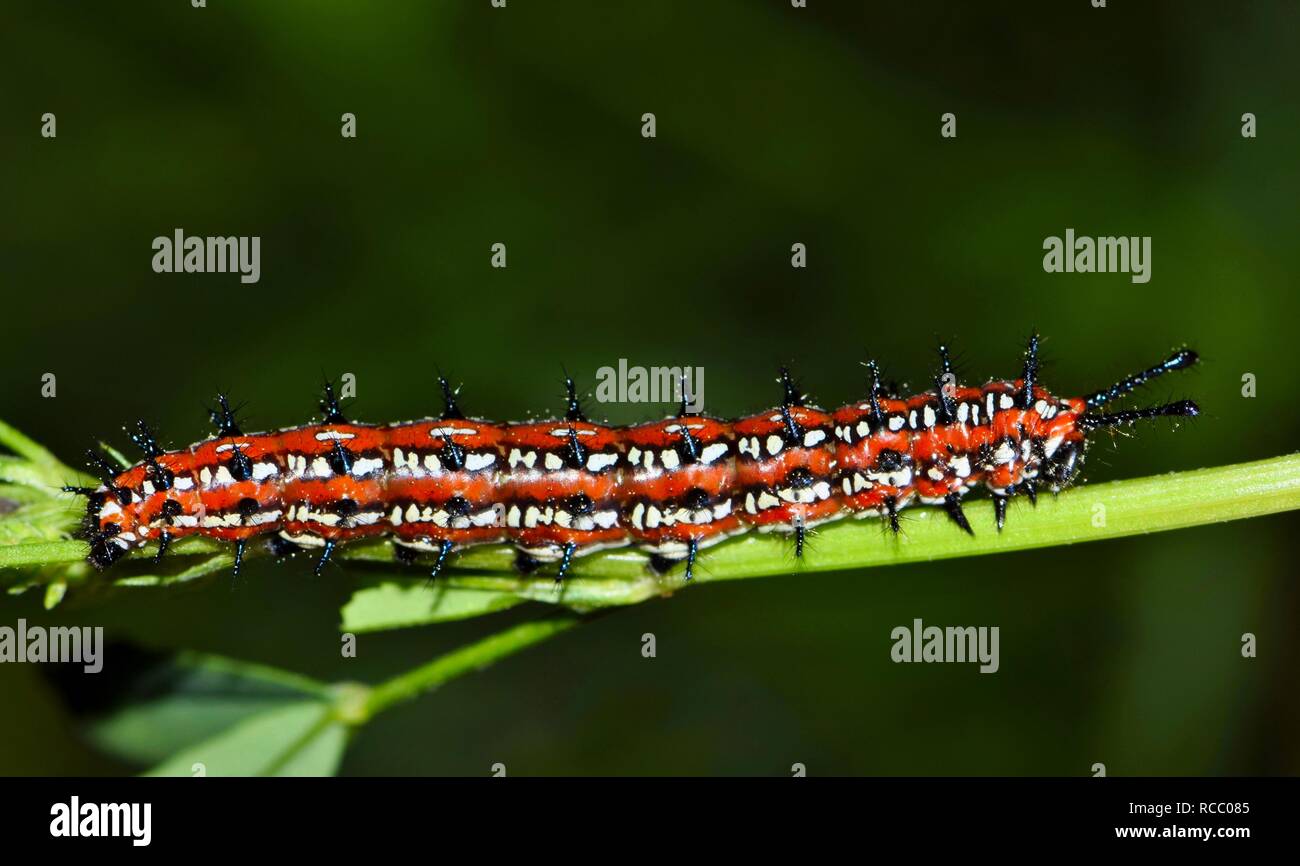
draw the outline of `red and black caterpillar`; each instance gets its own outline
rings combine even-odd
[[[270,433],[243,434],[225,397],[212,412],[217,435],[180,451],[163,451],[142,421],[131,437],[146,455],[137,465],[119,472],[91,453],[105,480],[98,489],[69,488],[90,497],[85,526],[93,566],[105,568],[132,550],[156,543],[160,557],[173,539],[201,535],[234,542],[236,572],[249,541],[267,535],[278,552],[319,547],[318,574],[340,542],[388,535],[403,560],[431,553],[436,575],[455,549],[507,541],[517,548],[522,571],[558,561],[558,581],[576,556],[633,543],[650,554],[652,566],[661,571],[683,560],[688,580],[700,550],[749,529],[790,534],[801,556],[809,528],[843,517],[881,516],[897,533],[899,510],[913,503],[941,506],[960,529],[973,534],[960,501],[981,484],[992,494],[999,531],[1011,496],[1064,488],[1079,470],[1089,431],[1158,417],[1198,415],[1196,403],[1185,401],[1107,414],[1099,409],[1159,375],[1193,365],[1198,356],[1188,349],[1085,398],[1056,398],[1038,383],[1038,339],[1031,338],[1019,380],[995,380],[977,388],[956,386],[945,348],[934,389],[906,399],[887,392],[872,361],[866,398],[829,413],[809,405],[783,369],[781,405],[731,423],[682,411],[666,420],[626,427],[603,426],[586,419],[570,379],[565,416],[555,421],[502,424],[464,418],[445,379],[440,378],[446,407],[440,418],[380,426],[346,421],[328,383],[320,422]]]

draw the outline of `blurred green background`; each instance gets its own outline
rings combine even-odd
[[[1,415],[72,462],[97,437],[124,445],[123,423],[145,416],[177,447],[207,434],[203,405],[219,387],[244,400],[250,429],[295,424],[311,414],[321,373],[357,375],[356,418],[384,421],[436,412],[435,366],[462,382],[469,411],[509,419],[555,409],[564,366],[589,387],[605,364],[703,366],[708,411],[733,416],[775,400],[774,366],[789,361],[823,406],[858,397],[868,350],[900,381],[928,383],[937,338],[952,339],[968,380],[1013,374],[1031,327],[1046,335],[1046,385],[1072,395],[1101,386],[1186,342],[1204,353],[1202,368],[1149,390],[1148,397],[1195,396],[1207,411],[1197,422],[1094,445],[1085,477],[1100,481],[1289,453],[1300,430],[1294,357],[1300,133],[1294,3],[1153,2],[963,3],[613,2],[287,2],[15,3],[5,10],[0,132]],[[344,774],[484,774],[499,761],[513,774],[785,774],[799,761],[813,774],[1085,774],[1100,760],[1111,775],[1300,773],[1295,518],[1286,515],[1143,538],[890,569],[729,582],[621,611],[376,719],[350,747]],[[340,659],[337,621],[351,575],[257,561],[234,591],[225,577],[184,589],[124,591],[42,613],[38,592],[0,600],[0,620],[107,625],[113,638],[146,649],[196,648],[336,679],[375,682],[533,611],[360,638],[358,659]],[[133,772],[85,744],[81,700],[40,665],[0,665],[0,773]],[[889,631],[917,616],[928,624],[1001,626],[1001,672],[982,676],[970,665],[893,665]],[[261,235],[262,282],[248,287],[230,275],[154,275],[150,242],[178,227],[199,235]],[[1070,227],[1082,234],[1153,236],[1153,279],[1043,273],[1042,240]],[[651,418],[667,407],[590,405],[616,423]],[[508,269],[488,267],[494,242],[508,244]],[[789,267],[793,242],[808,245],[808,268]],[[942,113],[957,114],[958,138],[939,137]],[[42,113],[57,114],[57,139],[39,137]],[[58,398],[41,399],[42,373],[58,375]],[[642,113],[657,114],[657,139],[640,137]],[[339,136],[342,113],[357,115],[357,139]],[[1244,111],[1258,116],[1258,138],[1239,135]],[[1259,658],[1240,657],[1246,631],[1258,635]],[[657,635],[658,658],[640,657],[643,633]],[[1242,398],[1243,374],[1257,376],[1258,397]],[[113,691],[112,658],[96,689]]]

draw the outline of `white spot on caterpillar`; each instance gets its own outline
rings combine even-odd
[[[930,428],[934,427],[937,419],[934,409],[930,406],[926,405],[923,410],[924,427]]]
[[[805,434],[803,443],[805,447],[810,448],[814,447],[826,439],[825,431],[821,430],[810,430]]]
[[[661,459],[665,468],[669,470],[676,469],[680,464],[680,459],[676,450],[672,449],[664,449],[661,453]]]
[[[709,464],[726,455],[728,451],[728,447],[726,443],[715,443],[705,447],[701,452],[700,459],[702,463]]]
[[[769,454],[773,456],[780,453],[783,443],[782,437],[775,435],[769,435],[766,440],[766,448]]]
[[[564,462],[557,454],[548,452],[545,456],[544,461],[544,465],[547,470],[554,471],[564,468]]]
[[[471,436],[476,435],[479,431],[472,428],[442,427],[430,428],[429,434],[431,438],[445,440],[457,436]]]
[[[340,440],[346,440],[354,438],[355,434],[329,430],[316,433],[315,439],[319,441]]]
[[[260,482],[265,480],[278,474],[279,470],[278,466],[272,462],[262,462],[253,465],[252,478],[255,482]]]
[[[816,496],[810,488],[778,488],[778,494],[779,498],[787,502],[804,504],[813,502]]]
[[[363,477],[376,472],[382,471],[385,465],[383,459],[371,458],[363,458],[355,461],[352,468],[352,474],[357,477]]]
[[[549,432],[553,437],[567,441],[569,438],[570,428],[559,428]],[[573,432],[580,437],[587,437],[596,435],[596,431],[592,430],[578,429],[573,429]]]
[[[321,511],[313,511],[308,514],[308,520],[331,527],[336,526],[340,523],[341,519],[339,515],[333,512]]]
[[[477,471],[492,465],[496,459],[495,453],[469,453],[465,459],[465,468],[469,471]]]
[[[598,452],[590,455],[587,461],[587,467],[589,471],[597,472],[616,464],[618,461],[618,454],[609,454]]]
[[[306,534],[301,534],[295,535],[285,531],[281,531],[280,536],[285,540],[303,547],[323,547],[325,544],[325,540],[316,535]]]
[[[652,552],[656,553],[665,558],[678,560],[686,558],[689,553],[689,544],[679,541],[667,541],[655,547],[651,548]]]
[[[253,515],[247,522],[252,525],[260,525],[277,522],[282,515],[282,510],[276,509]]]

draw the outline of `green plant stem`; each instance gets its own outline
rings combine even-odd
[[[365,717],[370,717],[394,705],[414,698],[464,674],[484,668],[499,660],[545,640],[578,624],[583,618],[573,614],[562,614],[518,625],[446,654],[377,686],[369,691],[364,704]]]

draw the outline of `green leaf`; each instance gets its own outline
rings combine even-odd
[[[453,588],[438,585],[430,586],[427,581],[412,582],[384,579],[374,584],[357,589],[341,610],[341,631],[360,633],[423,625],[431,623],[469,618],[506,609],[521,603],[523,599],[512,593]]]
[[[65,472],[71,477],[79,474],[66,467],[49,451],[13,427],[0,420],[0,446],[6,447],[17,455],[57,473]]]
[[[330,703],[320,700],[304,700],[256,714],[211,738],[181,751],[145,774],[151,776],[328,776],[336,772],[347,738],[346,725],[336,718]]]
[[[87,726],[87,737],[98,747],[128,761],[145,765],[157,763],[182,749],[208,739],[257,714],[309,699],[318,702],[328,701],[332,694],[325,684],[286,671],[214,656],[186,653],[170,663],[152,669],[127,687],[124,706]]]

